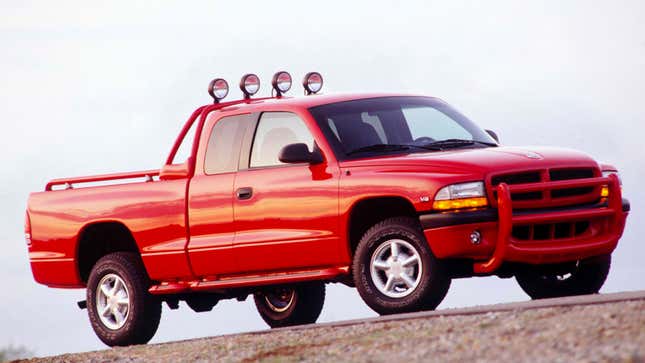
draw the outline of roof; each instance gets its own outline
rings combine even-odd
[[[355,94],[312,95],[296,97],[264,98],[250,99],[244,102],[244,100],[236,101],[232,101],[230,105],[225,105],[218,110],[223,111],[243,110],[252,112],[262,110],[269,106],[275,105],[308,108],[326,104],[361,99],[384,97],[411,96],[419,96],[423,97],[422,95],[383,93],[357,93]]]

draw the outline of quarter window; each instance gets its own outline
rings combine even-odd
[[[259,167],[281,165],[278,157],[281,150],[284,146],[294,143],[305,143],[312,152],[314,145],[314,141],[312,136],[305,124],[297,115],[287,112],[267,112],[262,114],[254,138],[251,155],[250,167]]]
[[[237,170],[241,144],[245,133],[249,124],[249,115],[237,115],[222,118],[218,120],[212,129],[207,148],[205,158],[205,164],[204,166],[206,174],[215,174],[233,172]]]

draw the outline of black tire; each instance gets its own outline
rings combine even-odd
[[[124,252],[117,252],[105,256],[98,260],[91,271],[87,286],[87,306],[90,322],[96,334],[102,342],[109,346],[124,346],[147,343],[155,334],[159,325],[162,310],[161,301],[147,292],[150,282],[144,267],[138,255],[134,253]],[[127,298],[120,298],[128,301],[127,312],[120,327],[115,313],[107,312],[109,316],[103,318],[111,321],[104,322],[100,316],[98,301],[108,309],[109,302],[105,298],[105,293],[99,292],[99,283],[108,284],[115,280],[117,276],[125,286]],[[116,326],[107,326],[113,319]]]
[[[325,298],[325,283],[316,281],[297,285],[269,288],[254,294],[254,300],[258,311],[263,320],[272,328],[284,327],[298,325],[315,323],[319,316],[322,310]],[[276,301],[279,296],[283,296]]]
[[[605,255],[578,261],[566,270],[556,272],[539,268],[539,266],[529,267],[516,274],[516,279],[522,289],[533,299],[561,297],[578,295],[593,294],[597,293],[603,285],[609,273],[611,262],[611,255]]]
[[[360,295],[367,305],[381,315],[435,309],[447,294],[451,280],[441,263],[432,253],[417,220],[406,217],[397,217],[384,220],[371,227],[363,236],[356,249],[352,266],[354,281]],[[382,290],[387,288],[387,284],[379,288],[373,278],[371,267],[372,258],[388,243],[401,240],[405,241],[402,245],[409,253],[408,257],[412,257],[413,253],[410,248],[415,250],[420,261],[416,267],[412,267],[417,285],[408,288],[407,295],[394,297],[386,295]],[[396,261],[398,257],[393,252],[391,257]],[[409,269],[399,265],[398,269]],[[376,278],[380,277],[380,272],[376,272]],[[388,274],[393,270],[388,270],[384,274]],[[400,271],[394,274],[402,275]],[[398,281],[394,289],[399,285]]]

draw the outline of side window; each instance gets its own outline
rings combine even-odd
[[[278,160],[279,151],[286,145],[294,143],[304,143],[308,145],[311,152],[314,146],[314,141],[312,136],[304,123],[297,115],[287,112],[267,112],[262,114],[255,135],[252,148],[250,162],[250,167],[274,166],[284,164]]]
[[[205,156],[205,162],[204,167],[206,175],[233,172],[237,170],[241,144],[245,133],[249,123],[249,119],[248,115],[237,115],[222,118],[217,121],[210,134]]]
[[[424,136],[433,138],[435,140],[440,140],[452,138],[467,139],[471,140],[473,137],[469,132],[448,116],[435,108],[424,106],[418,107],[410,106],[402,107],[402,111],[407,121],[413,140]]]

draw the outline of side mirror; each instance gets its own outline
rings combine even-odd
[[[190,159],[184,163],[180,164],[168,164],[163,166],[160,171],[159,178],[161,180],[172,180],[188,178],[190,175]]]
[[[286,145],[282,148],[279,154],[279,160],[284,163],[301,163],[318,164],[324,162],[321,153],[316,149],[312,152],[310,152],[308,146],[303,143],[294,143]]]
[[[488,129],[484,130],[498,143],[499,143],[499,139],[498,135],[493,131]]]

